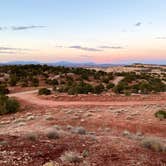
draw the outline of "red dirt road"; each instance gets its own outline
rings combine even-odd
[[[21,92],[8,95],[11,97],[15,97],[18,98],[22,100],[24,100],[30,103],[42,106],[48,106],[52,107],[61,106],[85,106],[89,105],[94,106],[124,106],[141,105],[148,105],[161,104],[161,105],[166,103],[166,100],[149,100],[131,101],[130,100],[124,101],[90,101],[59,101],[47,100],[40,98],[36,95],[37,91],[38,90],[32,90],[34,91]]]

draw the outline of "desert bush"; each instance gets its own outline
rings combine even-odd
[[[58,80],[54,79],[53,79],[51,83],[53,85],[58,85],[59,84]]]
[[[89,92],[93,92],[93,90],[94,90],[92,85],[89,84],[82,81],[78,83],[74,82],[73,81],[72,85],[67,85],[63,87],[62,88],[61,90],[62,92],[66,92],[70,95],[79,94],[88,94]]]
[[[148,82],[142,81],[144,82],[141,82],[139,86],[139,90],[140,90],[142,94],[147,94],[151,92],[152,90],[151,84],[148,83]]]
[[[102,82],[108,84],[109,82],[109,78],[104,78],[103,77]]]
[[[3,95],[10,93],[9,92],[9,91],[6,86],[7,85],[1,84],[0,85],[0,94]]]
[[[160,110],[156,112],[155,115],[155,116],[161,120],[166,119],[166,111],[162,110]]]
[[[12,75],[10,76],[9,85],[12,86],[16,86],[16,85],[18,81],[18,77],[16,75]]]
[[[100,85],[96,85],[94,88],[94,93],[97,94],[101,94],[105,89],[105,88],[103,84],[98,84]]]
[[[13,113],[17,112],[20,106],[19,102],[17,100],[8,98],[8,100],[6,102],[6,109],[8,113]]]
[[[41,88],[40,90],[39,88],[38,94],[41,95],[50,95],[51,94],[51,90],[50,90],[46,88]]]
[[[0,115],[10,113],[14,113],[18,111],[20,106],[19,102],[14,99],[8,97],[4,95],[0,95]]]
[[[47,131],[46,136],[50,139],[59,139],[60,137],[59,132],[55,129],[51,129]]]
[[[144,138],[141,143],[142,146],[146,148],[150,149],[157,152],[166,152],[166,149],[164,144],[159,138],[151,137],[146,137],[148,138]]]
[[[129,89],[128,83],[122,80],[122,81],[119,82],[118,85],[116,85],[113,89],[115,93],[124,93],[124,91]]]
[[[131,96],[131,92],[129,90],[125,90],[124,92],[125,96]]]
[[[39,79],[35,78],[32,78],[31,83],[32,86],[37,87],[39,86]]]
[[[31,141],[36,141],[38,136],[37,135],[36,133],[29,133],[27,134],[26,135],[26,139],[27,139]]]
[[[86,134],[86,132],[85,128],[81,127],[75,127],[77,128],[73,128],[72,131],[72,132],[77,134],[84,135]]]
[[[28,87],[28,81],[27,80],[23,80],[21,83],[21,86],[24,87]]]
[[[60,158],[62,162],[67,163],[79,163],[83,161],[83,157],[77,152],[68,151],[64,153]]]
[[[93,92],[93,86],[89,84],[84,82],[80,82],[76,87],[76,90],[78,94],[88,94],[89,92]]]
[[[110,84],[107,84],[106,88],[108,89],[112,89],[115,85],[112,83],[108,83]]]

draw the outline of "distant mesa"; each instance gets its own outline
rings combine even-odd
[[[92,62],[85,62],[79,63],[66,61],[62,61],[54,62],[44,63],[36,61],[10,61],[12,62],[1,63],[0,65],[27,65],[25,64],[29,65],[32,64],[36,65],[39,64],[44,65],[44,64],[52,66],[58,66],[73,67],[105,67],[114,66],[118,66],[121,64],[100,64]]]

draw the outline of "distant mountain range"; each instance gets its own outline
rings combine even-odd
[[[10,61],[12,62],[0,63],[0,65],[20,65],[33,64],[37,65],[38,64],[42,64],[40,65],[46,64],[52,66],[58,66],[73,67],[105,67],[114,66],[118,66],[122,64],[100,64],[92,62],[84,62],[80,63],[65,61],[52,62],[46,63],[35,61]]]

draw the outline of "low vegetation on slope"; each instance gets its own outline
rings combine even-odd
[[[125,92],[134,93],[139,93],[146,94],[154,92],[165,92],[166,90],[166,85],[163,81],[163,80],[158,77],[155,77],[147,73],[143,73],[137,74],[135,72],[132,72],[128,73],[122,73],[119,75],[124,76],[124,79],[120,81],[116,87],[114,89],[115,92],[118,93],[127,93]]]
[[[7,87],[11,86],[16,87],[14,86],[28,87],[47,86],[52,86],[57,93],[80,94],[84,94],[91,93],[98,94],[106,92],[130,95],[132,93],[140,93],[144,94],[160,92],[166,92],[166,85],[165,83],[166,77],[165,73],[158,75],[154,73],[143,72],[124,72],[118,73],[118,71],[113,73],[111,72],[98,71],[90,69],[81,68],[63,67],[56,67],[44,65],[20,65],[18,66],[0,66],[0,93],[8,93]],[[113,82],[114,79],[119,76],[123,78],[117,85],[114,85]]]

